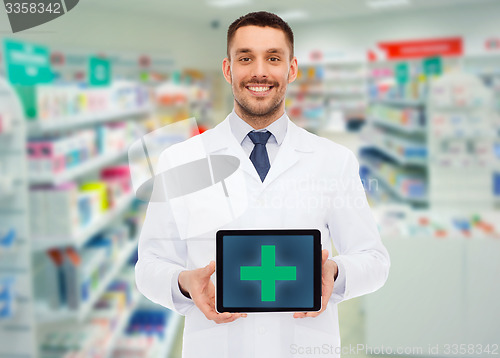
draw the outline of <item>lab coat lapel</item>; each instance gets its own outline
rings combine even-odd
[[[210,131],[205,132],[204,144],[208,154],[225,154],[234,156],[238,158],[240,162],[240,168],[251,177],[261,183],[260,178],[253,164],[247,156],[240,143],[239,144],[231,131],[229,123],[229,115],[226,119]]]
[[[314,148],[311,143],[311,135],[288,120],[287,132],[263,184],[253,164],[245,152],[232,133],[229,123],[229,115],[224,121],[211,130],[204,133],[204,144],[208,154],[224,154],[236,156],[240,161],[240,168],[248,174],[252,178],[262,184],[264,189],[286,171],[294,165],[305,155],[314,152]]]
[[[298,127],[288,119],[287,133],[282,143],[267,175],[263,183],[264,188],[268,186],[282,174],[297,163],[304,155],[304,153],[311,153],[314,151],[309,142],[309,134],[302,129]]]

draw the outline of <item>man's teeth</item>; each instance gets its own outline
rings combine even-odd
[[[270,89],[270,87],[249,87],[250,90],[257,92],[261,92],[266,91]]]

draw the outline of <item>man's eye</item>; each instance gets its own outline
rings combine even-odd
[[[245,58],[241,58],[240,61],[245,62],[251,61],[250,60],[250,58],[246,57]]]
[[[279,61],[279,58],[275,57],[272,57],[268,59],[272,62],[276,62]]]

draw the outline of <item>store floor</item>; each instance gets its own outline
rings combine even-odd
[[[362,304],[361,299],[352,299],[339,304],[339,310],[340,328],[342,343],[342,347],[349,347],[351,346],[356,347],[364,342],[364,320],[361,303]],[[182,334],[179,333],[174,347],[170,358],[181,358],[182,344]],[[363,352],[351,354],[343,354],[341,358],[364,358],[369,357]],[[391,358],[402,358],[404,357],[391,356]]]

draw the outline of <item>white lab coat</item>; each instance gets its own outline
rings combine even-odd
[[[209,154],[226,154],[238,157],[247,187],[248,207],[243,215],[220,229],[285,228],[318,228],[322,233],[322,247],[328,249],[331,257],[334,246],[338,252],[335,260],[343,271],[345,282],[344,290],[335,289],[326,310],[316,318],[293,319],[293,313],[250,314],[231,323],[217,324],[207,319],[191,301],[179,294],[177,279],[180,270],[205,267],[215,256],[215,230],[194,238],[180,239],[168,203],[150,203],[139,242],[139,259],[136,265],[136,281],[138,289],[148,298],[185,316],[185,325],[183,339],[183,358],[217,358],[339,357],[340,350],[337,305],[341,301],[372,292],[382,287],[387,278],[390,264],[388,253],[382,243],[358,174],[359,166],[354,154],[347,148],[308,132],[289,121],[285,138],[265,180],[261,182],[250,160],[232,134],[227,117],[222,123],[201,135]]]

